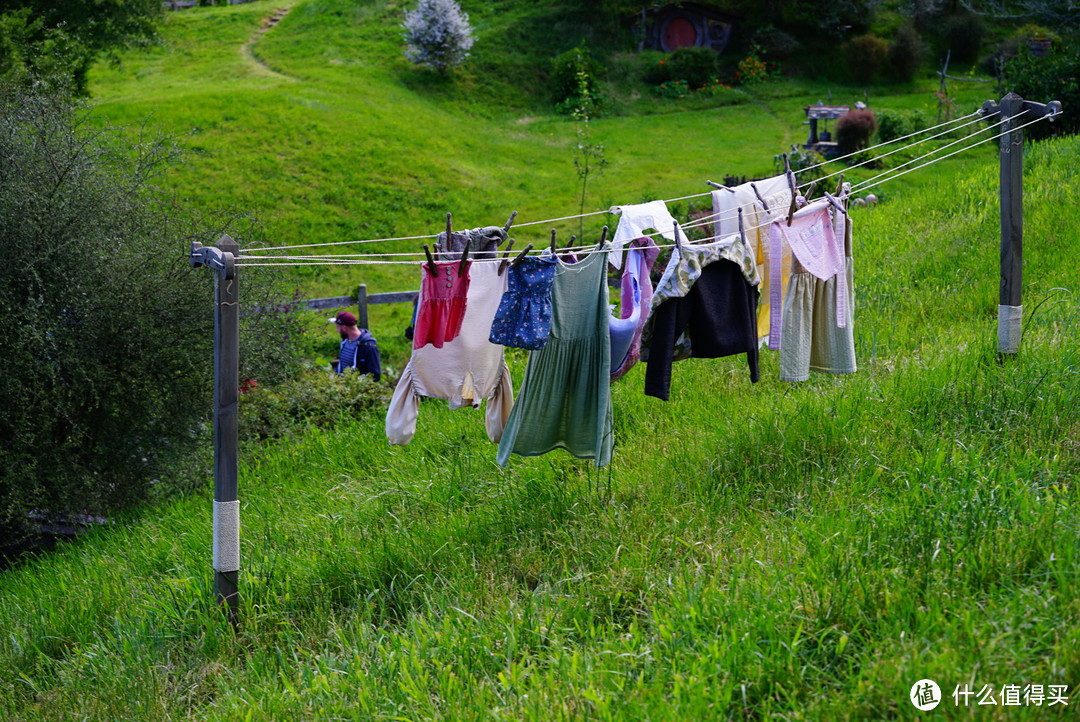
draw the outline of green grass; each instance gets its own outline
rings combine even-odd
[[[1071,138],[1028,150],[1025,177],[1025,330],[1021,353],[1001,362],[995,353],[998,270],[997,161],[989,150],[887,183],[886,203],[854,211],[857,375],[779,383],[776,353],[763,353],[761,382],[750,385],[744,359],[688,360],[676,365],[670,402],[643,397],[641,366],[612,387],[617,443],[612,466],[599,472],[559,452],[497,466],[479,414],[424,402],[416,438],[407,448],[386,445],[381,409],[246,451],[240,472],[242,519],[241,625],[234,635],[212,599],[210,488],[117,523],[0,575],[0,718],[6,719],[815,719],[910,719],[918,715],[906,700],[912,683],[929,676],[944,689],[941,718],[1069,719],[1080,700],[1080,407],[1080,307],[1075,269],[1079,144]],[[199,204],[262,205],[270,238],[289,243],[437,231],[447,208],[466,226],[502,222],[511,208],[525,220],[571,214],[576,206],[569,123],[526,105],[474,113],[478,89],[437,87],[395,57],[394,5],[302,2],[253,49],[283,78],[251,67],[238,49],[272,6],[259,4],[170,15],[166,47],[94,76],[101,112],[126,123],[156,109],[152,122],[176,131],[199,127],[189,140],[199,153],[169,181]],[[824,88],[792,80],[762,89],[741,105],[657,113],[638,108],[594,124],[612,163],[589,195],[593,207],[698,192],[705,177],[770,172],[773,154],[802,137],[801,108]],[[956,710],[950,693],[961,684],[1067,684],[1071,706]],[[371,292],[415,287],[408,271],[366,268],[298,278],[318,295],[343,293],[365,280]],[[407,308],[376,306],[390,365],[403,363]],[[234,69],[215,82],[206,80],[226,57]],[[516,352],[509,359],[519,382],[526,357]],[[521,240],[542,240],[548,228],[535,226]]]

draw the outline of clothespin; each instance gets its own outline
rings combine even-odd
[[[428,244],[424,244],[423,249],[427,258],[427,268],[432,276],[438,276],[438,271],[429,247]]]
[[[605,224],[602,228],[602,232],[600,240],[597,246],[602,246],[606,240],[607,235],[609,231],[609,227]]]
[[[804,201],[808,203],[811,198],[813,193],[816,188],[817,180],[811,182],[804,196]]]
[[[835,195],[839,196],[843,192],[844,176],[842,173],[839,176],[837,189]]]
[[[758,200],[761,204],[763,208],[766,212],[769,212],[769,209],[765,201],[761,195],[755,183],[751,182],[751,186]]]
[[[576,243],[576,235],[572,234],[568,243],[565,250],[569,253]]]
[[[744,244],[748,245],[745,234],[744,230],[743,219],[743,211],[740,205],[738,209],[738,221],[739,233],[740,237]]]
[[[797,191],[794,173],[791,170],[788,153],[784,152],[782,155],[783,162],[785,170],[785,174],[788,180],[790,190],[793,197],[797,194]]]
[[[552,255],[557,254],[556,235],[556,229],[551,229],[551,236],[550,247]]]
[[[825,191],[824,195],[828,202],[838,210],[846,215],[847,215],[847,211],[839,201],[832,195]]]
[[[504,273],[506,268],[509,263],[508,256],[514,244],[514,239],[510,238],[504,251],[498,270],[498,275],[502,275]]]
[[[678,222],[673,222],[673,232],[674,238],[675,248],[681,255],[682,251],[682,246],[680,236],[680,227]],[[741,220],[741,214],[740,217]]]
[[[511,214],[503,228],[504,232],[508,232],[511,226],[517,215],[517,210],[511,212]]]
[[[736,192],[731,188],[726,186],[712,181],[707,179],[706,184],[718,190],[725,190],[731,193]]]
[[[511,263],[511,264],[515,266],[532,250],[533,246],[532,244],[527,244],[525,248],[519,253]]]
[[[459,277],[464,275],[467,268],[467,261],[471,245],[471,239],[466,241],[459,263],[459,269],[458,273]]]

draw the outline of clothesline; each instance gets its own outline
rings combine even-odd
[[[387,242],[425,240],[437,238],[439,233],[414,236],[378,238],[272,247],[242,249],[243,253],[261,253],[275,251],[358,244],[383,243]],[[797,175],[829,163],[834,163],[865,152],[948,126],[975,116],[981,116],[981,109],[969,116],[965,116],[873,146],[855,153],[828,160],[813,166],[792,172]],[[516,228],[547,224],[611,213],[612,209],[608,209],[543,220],[515,224]],[[661,201],[666,204],[686,200],[709,196],[711,191],[688,195]],[[819,180],[825,180],[852,168],[861,166],[874,160],[870,159],[854,166],[849,166]],[[921,143],[951,131],[944,131],[918,142]],[[916,143],[893,150],[890,154],[918,144]],[[979,122],[980,118],[976,118],[973,122]]]
[[[394,253],[387,252],[370,254],[278,256],[270,257],[242,255],[237,258],[239,266],[272,266],[276,265],[291,266],[316,265],[413,265],[427,257],[421,252]],[[862,190],[876,186],[917,169],[952,156],[999,137],[1010,131],[1006,131],[993,137],[982,139],[951,153],[900,173],[895,172],[910,164],[929,157],[944,149],[962,142],[971,136],[953,142],[932,150],[896,168],[885,171],[851,188]],[[687,230],[713,224],[722,219],[733,220],[736,213],[728,212],[708,215],[689,223],[680,225],[680,229]],[[559,253],[575,253],[596,250],[593,243],[559,249]],[[762,223],[744,226],[744,232],[767,226],[772,218]],[[1000,121],[996,124],[976,132],[981,133],[1001,125],[1005,121]],[[658,245],[661,249],[674,248],[674,243]],[[714,236],[698,243],[714,242],[718,239]],[[375,260],[387,258],[405,258],[410,260]],[[1025,124],[1021,128],[1042,120],[1038,118]],[[608,211],[600,211],[586,215],[596,215]],[[689,238],[685,243],[694,244]]]

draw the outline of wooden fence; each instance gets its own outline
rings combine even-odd
[[[355,304],[358,310],[357,317],[358,328],[369,328],[368,311],[368,306],[372,304],[414,302],[418,296],[419,291],[410,291],[368,294],[366,284],[359,284],[356,296],[346,296],[312,299],[305,302],[305,308],[320,310],[342,308]]]

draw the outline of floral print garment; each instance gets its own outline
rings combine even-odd
[[[552,314],[551,305],[551,292],[558,262],[551,256],[541,257],[527,256],[518,263],[507,267],[508,286],[503,295],[491,327],[489,342],[505,346],[533,350],[542,349],[547,341],[550,330]]]

